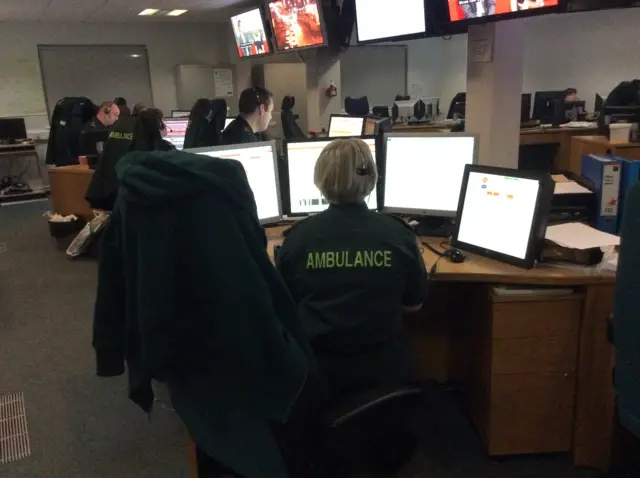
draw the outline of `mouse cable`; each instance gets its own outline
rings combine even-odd
[[[436,273],[438,264],[443,257],[445,257],[445,256],[444,252],[440,251],[439,251],[430,244],[423,240],[420,240],[421,244],[428,248],[431,251],[438,256],[438,258],[429,270],[427,278],[430,279]]]

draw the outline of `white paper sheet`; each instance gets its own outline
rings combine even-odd
[[[599,231],[587,225],[579,223],[569,223],[547,227],[545,238],[563,247],[578,249],[582,250],[597,247],[614,246],[620,244],[620,238],[614,235]]]
[[[593,192],[574,181],[562,181],[560,182],[555,182],[554,194],[589,194]]]

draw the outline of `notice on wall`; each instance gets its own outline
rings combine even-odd
[[[214,79],[215,95],[219,97],[233,97],[234,95],[233,73],[232,69],[214,69],[213,73],[214,75]]]

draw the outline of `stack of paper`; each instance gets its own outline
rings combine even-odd
[[[582,186],[576,182],[569,180],[564,181],[556,181],[555,184],[554,194],[592,194],[592,191]]]
[[[563,247],[582,250],[601,247],[612,246],[616,246],[620,244],[620,237],[597,230],[587,225],[579,223],[568,223],[566,224],[557,225],[547,227],[545,238]]]

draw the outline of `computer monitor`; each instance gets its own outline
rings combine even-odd
[[[183,149],[186,132],[189,123],[188,119],[184,118],[170,118],[165,120],[167,131],[167,135],[165,139],[170,142],[179,150]]]
[[[233,122],[235,118],[233,117],[227,117],[225,120],[224,128],[223,131]]]
[[[355,136],[361,136],[363,133],[365,117],[359,116],[341,115],[333,114],[330,118],[328,137]]]
[[[452,22],[481,23],[505,19],[552,13],[560,8],[560,0],[525,0],[497,1],[489,2],[481,0],[449,0],[448,4],[449,10],[449,17]]]
[[[174,118],[187,118],[191,115],[189,110],[172,110],[171,113],[171,117]]]
[[[416,99],[402,100],[398,100],[394,101],[394,104],[397,108],[397,117],[408,119],[414,117],[414,108],[418,100],[417,97]]]
[[[539,91],[535,93],[532,118],[543,123],[553,123],[558,115],[558,108],[562,108],[562,104],[564,101],[565,95],[565,91]]]
[[[532,96],[529,92],[521,95],[521,123],[525,123],[531,121],[531,106]]]
[[[426,31],[426,8],[424,0],[403,0],[401,8],[389,8],[389,0],[355,0],[357,36],[358,43],[376,42],[394,39],[394,40],[415,38],[423,35]]]
[[[578,121],[583,114],[584,116],[586,105],[586,101],[563,101],[564,115],[564,121]]]
[[[265,29],[264,19],[260,8],[255,8],[230,18],[239,57],[251,57],[265,55],[270,53],[270,48]]]
[[[461,133],[430,134],[426,133],[390,133],[385,135],[385,167],[383,201],[383,210],[387,212],[421,216],[455,217],[458,203],[465,165],[477,163],[478,151],[477,136]]]
[[[287,213],[293,216],[320,212],[328,208],[329,204],[314,184],[314,171],[317,160],[321,152],[331,141],[321,138],[298,142],[285,142],[286,162],[288,166],[289,188],[289,198],[283,202],[288,203]],[[369,209],[377,209],[377,193],[375,188],[366,200]],[[376,143],[374,138],[362,138],[371,150],[372,154],[376,159]]]
[[[249,185],[252,189],[257,207],[258,218],[261,224],[276,223],[282,219],[282,208],[280,198],[280,190],[278,177],[277,152],[275,141],[240,144],[203,148],[190,149],[184,151],[208,156],[214,158],[231,159],[239,161],[243,166],[247,175]]]
[[[428,120],[432,120],[436,118],[440,113],[439,107],[440,97],[421,97],[420,100],[425,106],[425,118]]]
[[[452,246],[482,255],[492,257],[522,267],[531,268],[539,257],[542,247],[553,196],[554,184],[549,173],[526,171],[486,166],[470,165],[465,168],[459,202],[457,217],[457,227],[451,241]]]
[[[270,0],[268,6],[276,49],[280,51],[296,50],[307,48],[320,47],[326,45],[327,41],[322,14],[322,0],[316,0]]]
[[[0,140],[7,140],[14,141],[27,139],[27,132],[24,118],[10,117],[6,117],[4,118],[0,118]]]

